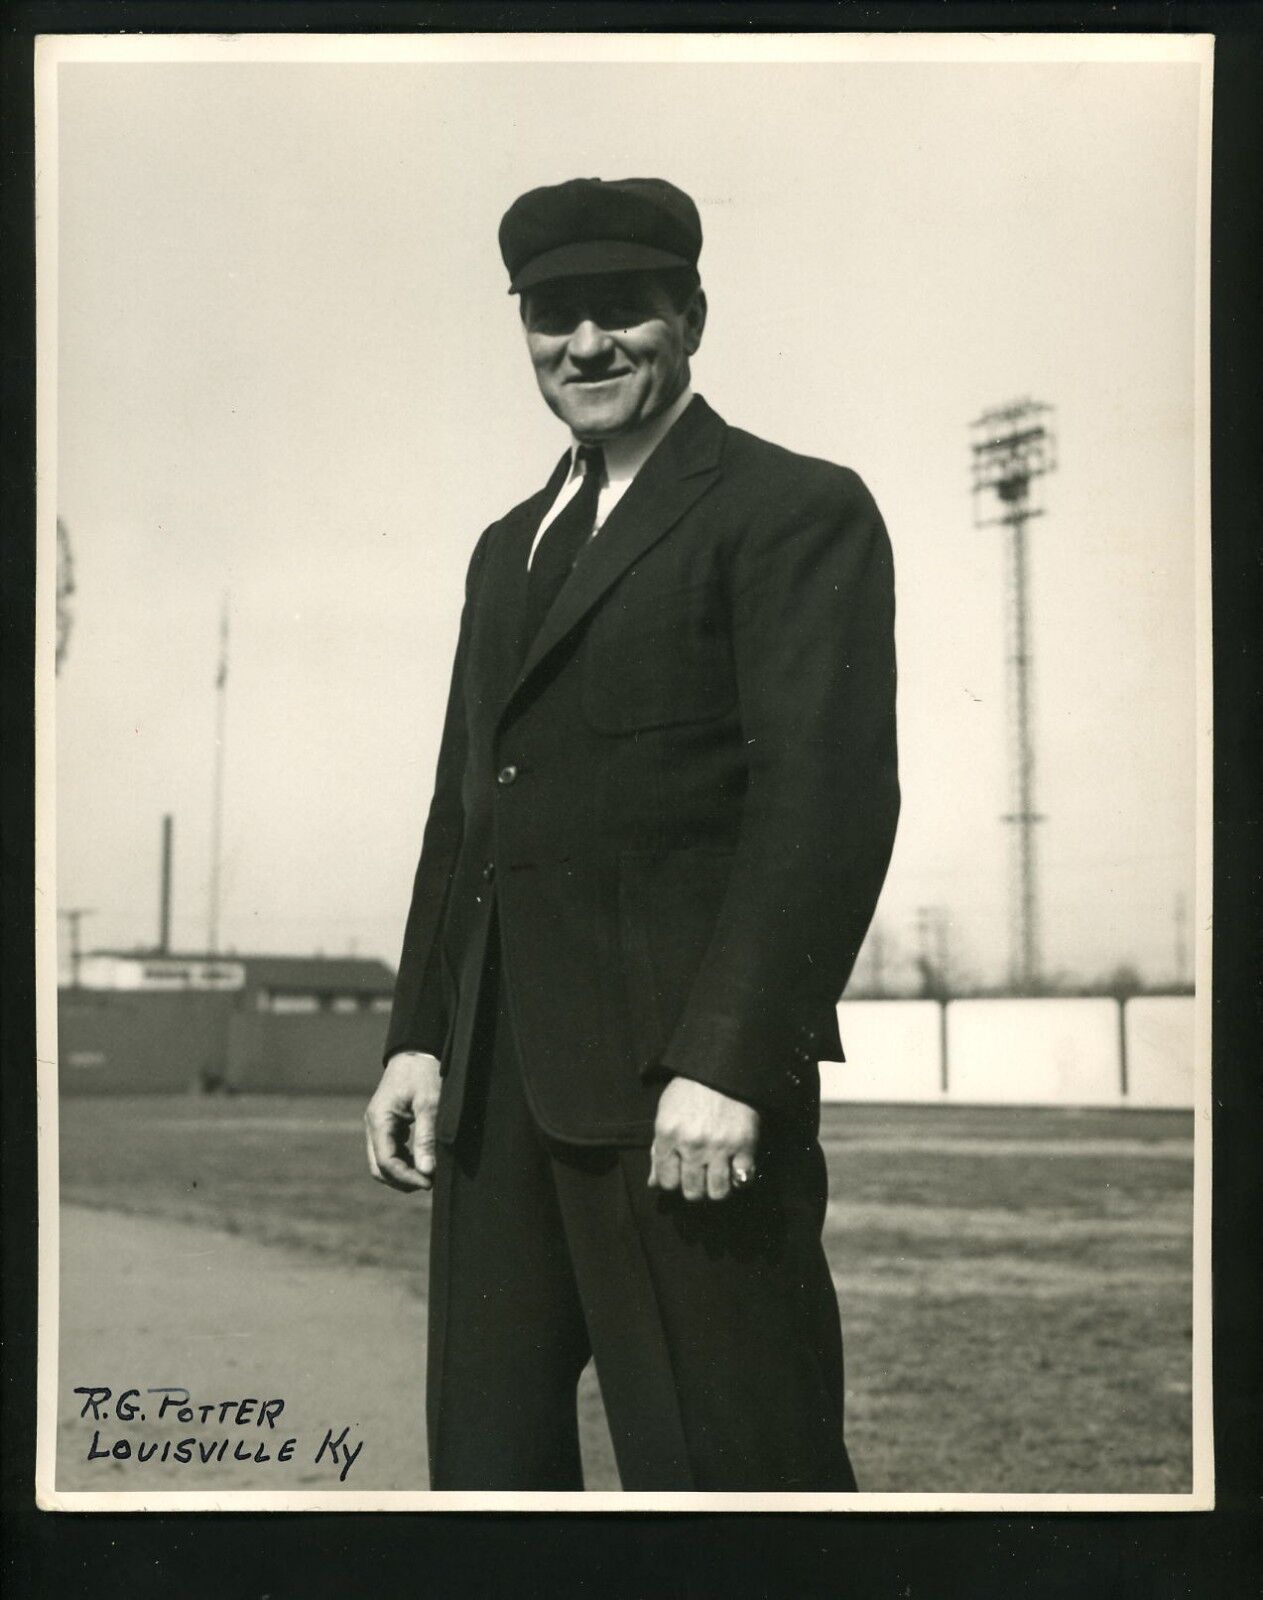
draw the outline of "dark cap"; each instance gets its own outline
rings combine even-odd
[[[511,279],[510,294],[553,279],[600,273],[696,266],[703,241],[698,210],[689,195],[661,178],[634,178],[610,181],[581,178],[529,191],[516,200],[503,217],[499,231],[500,250]]]

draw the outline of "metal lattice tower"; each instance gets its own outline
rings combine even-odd
[[[1042,970],[1036,839],[1036,825],[1043,819],[1036,809],[1032,687],[1031,614],[1028,563],[1028,522],[1044,512],[1033,503],[1032,484],[1055,468],[1055,439],[1048,424],[1052,407],[1026,399],[985,411],[971,426],[971,457],[976,526],[1007,527],[1007,687],[1009,718],[1011,805],[1003,820],[1012,827],[1013,863],[1010,898],[1010,986],[1017,991],[1035,992],[1041,986]]]

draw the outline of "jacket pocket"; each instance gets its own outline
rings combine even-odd
[[[617,605],[617,596],[595,619],[584,641],[582,700],[585,717],[597,731],[617,734],[710,720],[732,710],[737,701],[728,625],[714,584],[700,584],[654,596],[651,614],[642,609],[627,615]]]

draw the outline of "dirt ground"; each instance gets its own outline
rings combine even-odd
[[[100,1097],[65,1100],[61,1110],[62,1235],[59,1489],[423,1489],[427,1483],[423,1419],[425,1289],[429,1224],[427,1201],[386,1191],[366,1177],[359,1103],[349,1097]],[[827,1106],[822,1129],[832,1197],[824,1234],[847,1341],[847,1434],[862,1488],[881,1492],[1180,1493],[1191,1487],[1191,1118],[1185,1113]],[[95,1426],[76,1387],[139,1388],[180,1385],[215,1412],[193,1427],[174,1415],[99,1419],[101,1449],[125,1437],[131,1454],[87,1460]],[[618,1488],[599,1397],[590,1373],[580,1396],[587,1487]],[[218,1414],[221,1400],[284,1398],[276,1429]],[[188,1436],[230,1458],[173,1460],[175,1445]],[[254,1460],[258,1446],[295,1438],[291,1461]],[[337,1459],[315,1460],[326,1430],[346,1430]],[[345,1449],[364,1445],[342,1479]]]
[[[380,1267],[356,1266],[196,1225],[67,1206],[62,1208],[61,1372],[57,1488],[62,1491],[182,1490],[422,1490],[428,1487],[423,1401],[425,1358],[425,1306],[399,1274]],[[594,1386],[585,1383],[589,1488],[619,1487]],[[175,1393],[159,1421],[163,1399],[149,1389],[185,1390],[194,1406],[214,1405],[207,1422],[181,1423]],[[173,1460],[180,1439],[194,1436],[206,1447],[230,1440],[225,1460]],[[253,1407],[239,1427],[232,1409],[221,1423],[221,1402],[283,1400],[285,1409],[264,1422]],[[115,1414],[119,1394],[141,1391],[123,1404],[142,1413],[126,1422]],[[131,1454],[88,1458],[94,1444],[101,1451],[127,1440]],[[111,1388],[93,1410],[79,1388]],[[142,1464],[136,1448],[156,1442],[160,1448]],[[287,1437],[296,1441],[290,1460],[277,1459]],[[268,1459],[232,1459],[237,1450],[253,1458],[262,1447]],[[324,1437],[338,1439],[349,1430],[335,1453]]]

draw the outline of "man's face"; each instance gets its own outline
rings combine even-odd
[[[671,404],[689,380],[689,358],[700,345],[706,312],[705,297],[699,288],[683,309],[677,310],[665,286],[653,273],[645,272],[563,279],[526,292],[522,312],[527,342],[539,387],[548,405],[582,442],[599,443],[641,426]]]

